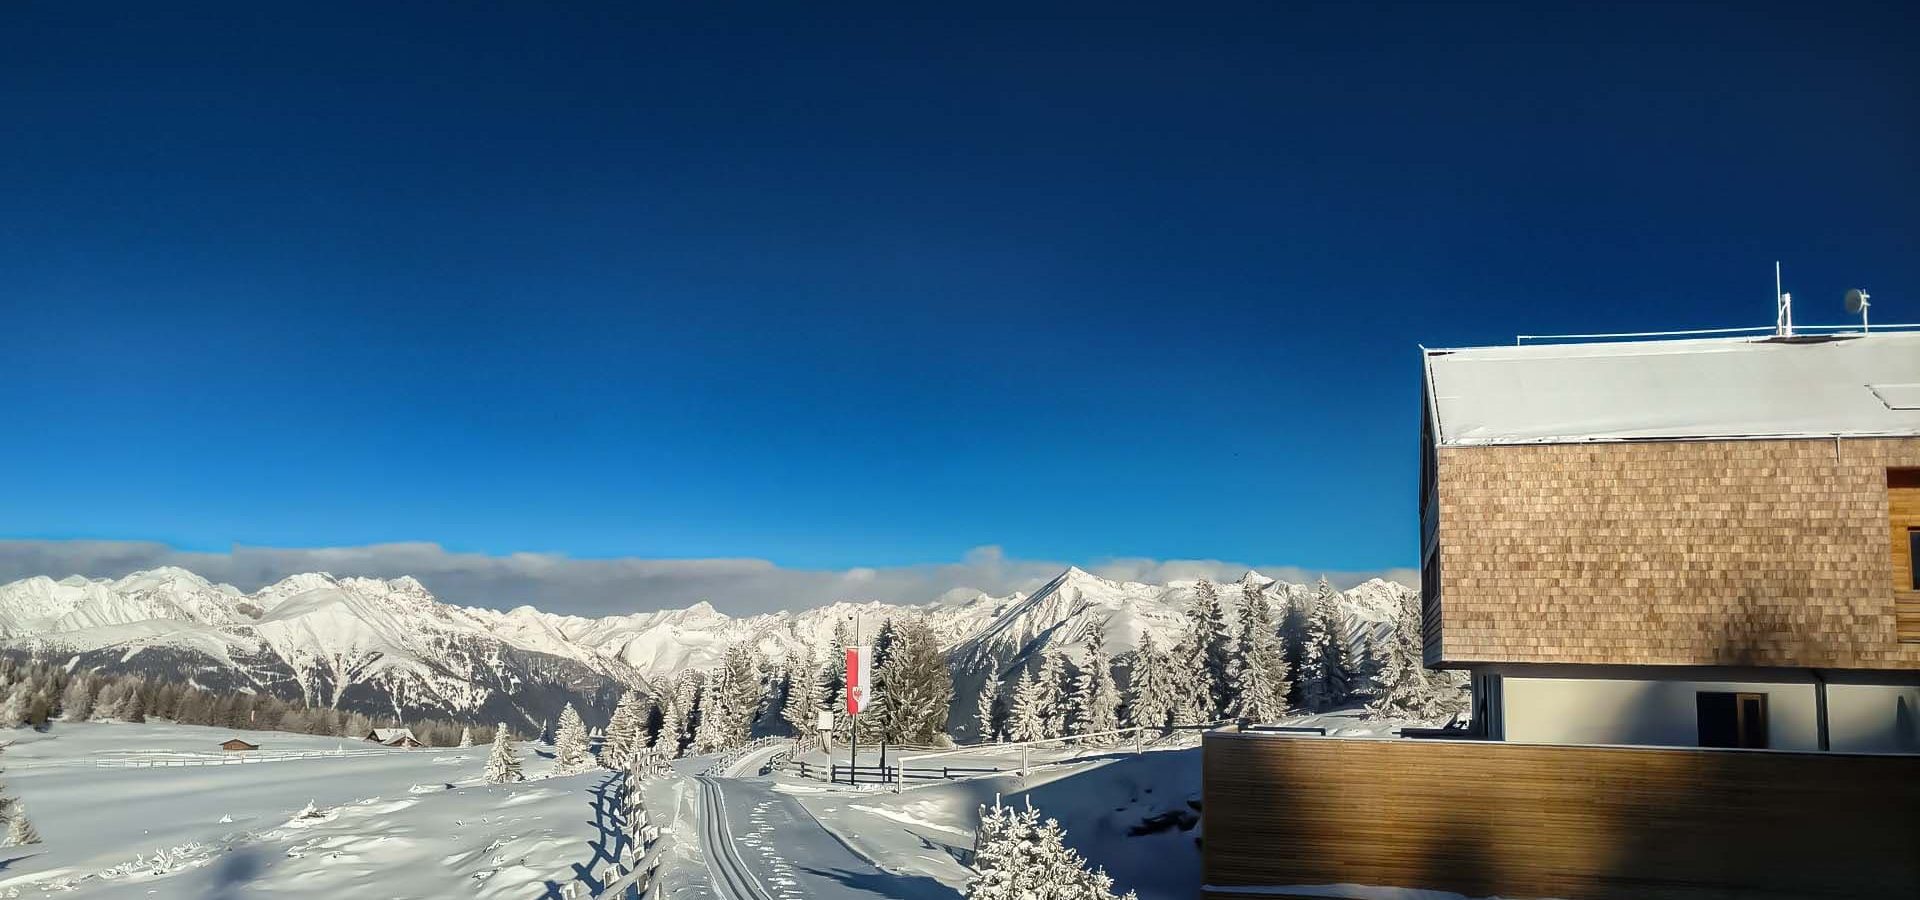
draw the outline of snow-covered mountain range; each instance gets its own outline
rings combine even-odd
[[[1168,646],[1185,634],[1183,611],[1194,596],[1195,582],[1152,584],[1110,581],[1072,567],[1036,592],[911,606],[845,602],[805,610],[744,617],[727,616],[704,602],[682,609],[595,618],[550,614],[525,606],[507,612],[442,603],[415,579],[338,578],[318,573],[296,575],[249,593],[178,568],[161,568],[114,579],[32,577],[0,586],[0,648],[111,674],[138,673],[215,690],[254,690],[381,716],[433,716],[521,725],[542,723],[569,699],[602,711],[628,686],[650,692],[681,669],[714,667],[728,647],[746,640],[768,661],[813,663],[822,657],[838,624],[858,617],[868,638],[889,615],[923,615],[947,644],[957,672],[997,674],[1048,646],[1077,657],[1089,630],[1101,628],[1107,653],[1124,656],[1147,631]],[[1364,643],[1387,628],[1409,588],[1375,579],[1338,595],[1355,638]],[[1310,605],[1314,587],[1276,582],[1250,571],[1239,581],[1217,586],[1230,609],[1249,588],[1262,590],[1279,620]]]

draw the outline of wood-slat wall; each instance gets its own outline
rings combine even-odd
[[[1920,757],[1685,749],[1549,746],[1485,742],[1343,739],[1209,733],[1204,740],[1203,863],[1207,886],[1296,886],[1346,883],[1455,891],[1473,897],[1666,900],[1920,897]]]

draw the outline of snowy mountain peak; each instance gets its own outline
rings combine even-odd
[[[1245,586],[1249,585],[1264,586],[1270,584],[1275,583],[1275,579],[1269,578],[1256,570],[1250,569],[1235,583]]]

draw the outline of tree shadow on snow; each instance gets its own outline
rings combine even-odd
[[[32,857],[39,854],[29,853],[5,859],[0,859],[0,871],[4,871],[9,868],[15,863]]]
[[[628,840],[624,817],[619,812],[615,787],[623,776],[611,773],[589,792],[593,795],[593,818],[587,822],[595,826],[598,835],[587,843],[593,854],[586,862],[570,864],[575,876],[570,882],[544,881],[546,891],[539,900],[564,900],[562,890],[567,883],[576,882],[586,886],[589,896],[597,895],[604,889],[609,867],[617,861]]]
[[[842,869],[822,869],[800,866],[799,870],[833,880],[863,894],[894,900],[957,900],[962,896],[959,891],[934,879],[924,876],[884,873],[880,872],[870,873],[853,872]]]
[[[265,870],[264,852],[258,848],[237,848],[223,856],[212,872],[210,889],[206,900],[240,900],[254,895],[245,888]]]

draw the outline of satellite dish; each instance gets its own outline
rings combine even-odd
[[[1845,295],[1845,307],[1849,313],[1857,313],[1861,316],[1863,333],[1870,330],[1868,323],[1869,295],[1864,289],[1855,288],[1847,291]]]

